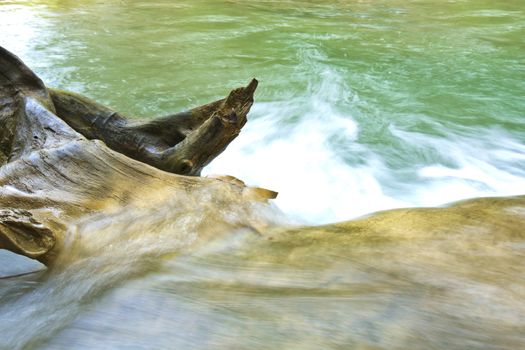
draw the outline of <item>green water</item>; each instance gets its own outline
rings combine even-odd
[[[260,83],[249,120],[240,137],[205,171],[235,175],[249,183],[279,191],[276,206],[294,220],[321,223],[347,219],[375,211],[397,207],[438,205],[462,198],[524,194],[525,190],[525,4],[524,0],[369,1],[115,1],[4,0],[0,2],[0,44],[21,57],[48,85],[82,93],[133,117],[149,118],[178,111],[224,97],[229,90],[256,77]],[[343,252],[334,257],[333,271],[349,270],[352,289],[357,282],[360,292],[327,296],[315,270],[294,273],[293,268],[280,266],[231,267],[228,262],[213,268],[214,261],[170,262],[159,272],[119,288],[102,283],[112,293],[103,300],[78,301],[82,307],[59,311],[52,305],[34,309],[45,335],[34,340],[11,334],[6,339],[31,348],[45,340],[48,349],[113,348],[169,349],[174,348],[285,348],[383,349],[396,348],[512,349],[514,344],[523,344],[523,315],[512,313],[512,304],[499,309],[494,319],[486,320],[491,311],[469,313],[472,307],[499,302],[496,295],[505,288],[473,283],[456,275],[444,277],[438,289],[429,289],[417,283],[367,269]],[[28,288],[40,303],[49,295],[58,300],[59,286],[72,284],[67,273],[45,281],[24,280],[7,286],[20,294]],[[472,301],[438,304],[450,296],[446,289],[448,281],[459,289],[474,290]],[[240,272],[264,276],[240,294],[230,292],[246,277]],[[501,320],[509,323],[506,333],[486,335]],[[59,313],[57,325],[47,325],[46,313]],[[432,276],[432,266],[412,267]],[[339,277],[328,268],[328,285]],[[377,325],[392,319],[401,321],[382,328]],[[265,275],[274,280],[272,289],[264,285]],[[469,317],[456,319],[453,310],[460,310]],[[461,269],[476,269],[476,264],[462,263]],[[517,245],[515,258],[523,257],[523,248]],[[77,305],[71,294],[63,299]],[[221,285],[217,296],[209,291]]]
[[[513,195],[525,189],[525,6],[522,1],[475,1],[112,1],[3,1],[0,5],[0,43],[23,58],[49,85],[81,92],[130,116],[151,117],[185,109],[225,96],[230,89],[257,77],[261,82],[251,120],[238,141],[209,168],[208,172],[233,174],[252,184],[269,187],[282,193],[276,203],[289,215],[315,223],[346,219],[380,209],[404,206],[437,205],[459,199],[487,195]],[[314,198],[317,206],[308,204]]]

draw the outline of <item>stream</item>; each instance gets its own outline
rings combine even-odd
[[[150,210],[121,212],[86,219],[68,231],[73,238],[66,248],[63,267],[46,272],[39,264],[0,250],[0,278],[0,295],[0,349],[516,349],[525,348],[525,235],[495,235],[484,229],[483,223],[460,227],[449,236],[387,242],[356,238],[349,248],[327,238],[317,247],[300,249],[284,244],[277,251],[257,243],[253,231],[237,228],[255,222],[263,226],[319,225],[353,219],[387,209],[438,206],[467,198],[524,195],[525,182],[525,3],[521,0],[362,0],[358,1],[140,0],[5,0],[0,2],[0,45],[19,56],[49,86],[81,93],[130,117],[148,119],[181,111],[224,97],[234,87],[245,85],[254,77],[260,81],[248,122],[237,139],[204,170],[204,174],[230,174],[250,184],[280,192],[270,207],[222,207],[219,200],[198,192],[188,206],[181,208],[175,201]],[[211,237],[206,245],[194,243],[202,237]],[[514,214],[525,216],[521,207]]]

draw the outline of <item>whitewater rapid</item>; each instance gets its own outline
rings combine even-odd
[[[363,135],[363,117],[359,122],[354,114],[360,113],[354,106],[367,104],[345,81],[345,77],[336,70],[322,65],[318,70],[318,79],[312,81],[307,90],[291,99],[259,102],[254,104],[247,124],[237,139],[215,160],[204,170],[204,174],[231,174],[244,180],[250,185],[262,186],[280,192],[275,204],[284,212],[299,222],[315,224],[346,220],[377,211],[401,207],[436,206],[463,199],[476,197],[520,195],[525,187],[525,145],[504,129],[493,127],[451,125],[444,122],[441,124],[430,116],[416,116],[433,125],[437,132],[427,133],[411,130],[387,115],[376,121],[372,115],[366,117],[369,124],[382,122],[385,126],[377,128],[376,134]]]

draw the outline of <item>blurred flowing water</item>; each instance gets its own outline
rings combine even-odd
[[[279,191],[276,206],[293,221],[315,224],[344,220],[388,208],[438,205],[465,198],[524,194],[525,182],[525,5],[522,0],[380,1],[229,1],[6,0],[0,2],[0,44],[18,55],[50,86],[82,93],[133,117],[150,118],[179,111],[224,97],[230,89],[257,77],[260,83],[248,124],[234,143],[206,169],[206,173],[232,174],[251,184]],[[229,260],[227,252],[242,245],[250,234],[239,229],[196,254],[192,238],[201,234],[209,220],[193,212],[201,209],[198,205],[185,211],[134,213],[141,227],[132,226],[128,215],[97,219],[76,229],[94,237],[111,237],[97,243],[106,250],[93,249],[70,268],[40,275],[24,276],[0,282],[0,348],[98,349],[247,348],[325,349],[330,348],[391,349],[396,348],[515,349],[524,344],[523,282],[512,282],[519,272],[505,274],[506,269],[524,262],[523,242],[508,249],[508,265],[499,265],[505,283],[485,276],[481,281],[449,273],[430,288],[426,281],[411,276],[412,268],[430,276],[439,274],[428,265],[406,267],[404,278],[365,266],[349,251],[333,257],[332,266],[321,269]],[[231,216],[215,214],[208,213],[224,224],[215,230],[228,233]],[[460,270],[480,268],[464,259],[450,262]],[[230,209],[249,218],[256,214],[245,208]],[[3,253],[0,263],[4,267],[14,261]],[[392,254],[394,246],[380,253]]]

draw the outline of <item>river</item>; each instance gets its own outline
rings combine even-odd
[[[239,137],[205,170],[205,174],[231,174],[252,185],[279,191],[275,210],[288,222],[319,224],[340,221],[391,208],[435,206],[471,197],[523,195],[525,182],[525,5],[522,0],[452,0],[270,1],[228,0],[139,1],[8,0],[0,2],[0,44],[23,59],[49,86],[79,92],[135,118],[151,118],[179,111],[224,97],[232,89],[256,77],[260,82],[249,120]],[[200,348],[373,349],[414,348],[499,349],[525,343],[523,314],[504,317],[517,336],[483,343],[482,333],[498,322],[480,316],[480,330],[473,328],[474,318],[438,317],[428,308],[421,311],[411,303],[430,291],[389,276],[366,270],[344,259],[336,260],[333,269],[346,269],[363,279],[359,292],[331,294],[316,285],[315,292],[307,288],[317,277],[312,269],[295,273],[291,267],[251,265],[243,269],[236,262],[208,261],[195,257],[155,260],[163,241],[146,251],[134,252],[143,242],[138,238],[125,249],[156,262],[135,270],[129,266],[135,260],[118,263],[102,253],[84,270],[80,267],[43,277],[31,275],[1,282],[4,309],[0,309],[1,348],[86,349],[196,349]],[[4,253],[0,261],[4,267],[12,260]],[[481,298],[493,291],[489,282]],[[384,320],[400,318],[399,326]],[[440,328],[433,329],[432,316]],[[33,331],[24,333],[23,325]]]

